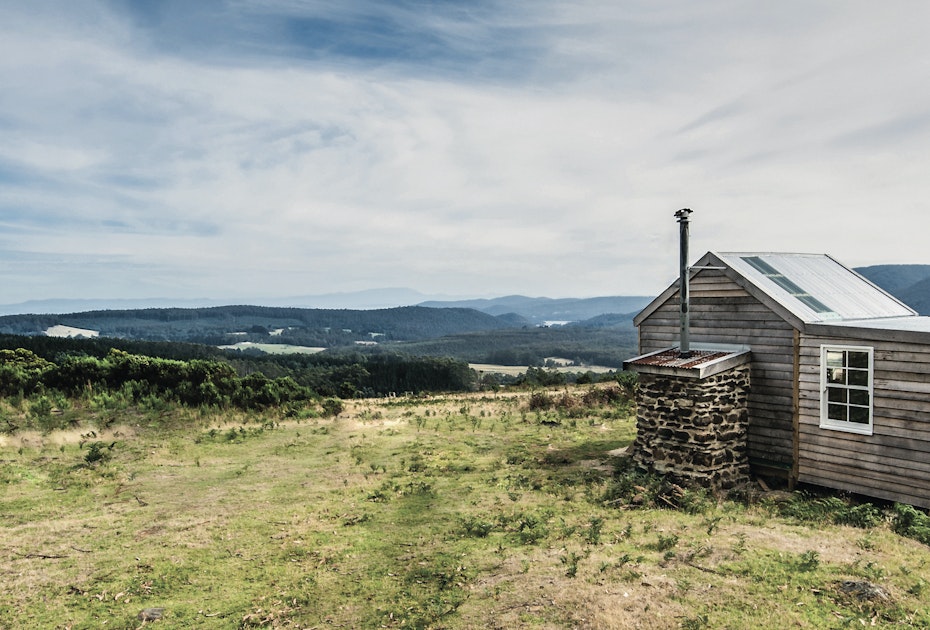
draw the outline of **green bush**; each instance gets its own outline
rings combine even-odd
[[[893,508],[893,514],[891,524],[893,531],[899,534],[916,540],[924,544],[930,545],[930,516],[912,506],[904,504],[895,504]]]
[[[463,535],[479,538],[486,538],[494,529],[495,523],[473,516],[466,516],[461,519],[461,526]]]
[[[95,465],[106,461],[110,459],[114,444],[108,445],[100,441],[96,441],[89,444],[84,459],[85,464],[90,465]]]
[[[51,414],[53,407],[52,402],[48,396],[42,395],[31,401],[30,406],[30,414],[37,418],[47,417]]]
[[[794,494],[791,501],[781,504],[778,508],[779,513],[783,516],[809,522],[818,522],[852,526],[862,528],[870,528],[882,523],[882,511],[871,503],[856,504],[849,500],[838,496],[816,496],[803,492]]]
[[[31,351],[21,348],[13,350],[5,349],[0,350],[0,395],[11,396],[19,394],[28,395],[36,391],[40,386],[45,375],[54,367],[53,363],[41,358]]]
[[[327,398],[322,401],[323,412],[326,416],[333,417],[338,416],[344,410],[344,406],[341,400],[337,398]]]

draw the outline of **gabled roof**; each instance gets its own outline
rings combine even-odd
[[[805,323],[915,316],[916,312],[854,271],[825,254],[773,253],[712,253],[723,263],[787,309]]]
[[[701,272],[703,268],[717,268],[759,300],[770,305],[776,312],[795,325],[857,321],[918,316],[915,311],[857,273],[826,254],[783,253],[725,253],[708,252],[691,269],[691,277]],[[677,281],[645,308],[634,320],[637,325],[678,290]]]

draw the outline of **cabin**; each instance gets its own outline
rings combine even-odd
[[[757,476],[782,477],[792,484],[802,482],[930,509],[930,317],[923,316],[828,255],[793,253],[707,253],[687,269],[687,284],[672,284],[633,319],[638,329],[640,357],[626,363],[634,370],[677,345],[686,333],[693,348],[730,349],[732,356],[745,356],[750,378],[746,398],[745,449],[749,470]],[[682,326],[679,293],[684,286],[689,320],[687,331]]]

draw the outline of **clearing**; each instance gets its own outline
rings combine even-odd
[[[254,414],[208,409],[129,410],[105,416],[88,410],[85,423],[66,433],[6,435],[0,450],[0,590],[0,628],[139,628],[142,611],[163,628],[736,628],[928,627],[930,623],[930,547],[892,532],[887,514],[862,528],[832,524],[828,500],[799,494],[776,503],[748,486],[738,500],[718,498],[635,475],[609,453],[630,444],[636,427],[629,405],[595,387],[552,389],[548,408],[529,392],[350,401],[335,419],[310,410],[290,418],[277,410]]]

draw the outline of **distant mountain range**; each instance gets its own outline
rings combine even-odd
[[[373,310],[409,306],[421,306],[433,308],[469,308],[494,316],[514,314],[533,324],[542,324],[548,322],[576,322],[607,314],[624,314],[637,312],[652,300],[649,296],[624,296],[556,299],[515,295],[496,298],[468,299],[426,295],[410,289],[389,288],[365,291],[256,300],[247,304],[283,308]],[[0,315],[49,314],[71,314],[99,311],[177,308],[197,309],[240,304],[244,302],[201,299],[173,300],[156,298],[141,300],[43,300],[0,306]]]
[[[330,309],[347,309],[370,310],[415,305],[427,300],[460,299],[454,296],[429,295],[405,288],[386,288],[352,292],[273,298],[236,299],[214,299],[210,298],[188,299],[165,298],[131,299],[58,299],[36,300],[0,306],[0,315],[71,313],[107,310],[127,310],[157,308],[199,308],[245,304],[275,307]]]
[[[922,315],[930,315],[930,265],[916,264],[900,264],[896,265],[879,265],[856,268],[857,272],[878,286],[890,293]]]
[[[579,322],[608,314],[636,314],[654,298],[643,296],[619,296],[588,298],[571,298],[555,299],[542,297],[534,298],[516,295],[497,298],[450,301],[425,301],[419,305],[434,308],[470,308],[492,315],[497,316],[514,313],[535,324]]]
[[[182,341],[216,346],[255,347],[270,344],[308,348],[342,348],[354,351],[374,351],[390,342],[399,351],[422,355],[451,356],[472,362],[523,365],[538,364],[547,357],[567,357],[581,363],[617,366],[636,351],[637,341],[631,318],[652,300],[652,296],[618,296],[558,299],[515,295],[493,298],[452,299],[447,296],[429,296],[407,289],[385,289],[258,301],[259,305],[224,305],[214,300],[50,300],[0,307],[0,334],[104,337],[138,341]],[[930,264],[865,266],[855,270],[922,314],[930,316]]]
[[[492,316],[513,315],[529,324],[538,325],[549,323],[583,322],[607,315],[614,322],[617,315],[636,314],[651,301],[654,296],[612,296],[588,298],[555,298],[514,295],[490,298],[467,298],[445,295],[430,295],[406,288],[382,288],[362,291],[248,300],[154,298],[150,299],[68,299],[38,300],[0,306],[0,315],[26,315],[73,314],[97,311],[156,309],[194,309],[245,304],[269,307],[312,309],[376,310],[408,306],[421,306],[433,308],[461,308],[472,309]],[[860,266],[856,271],[924,315],[930,315],[930,265],[918,264]]]

